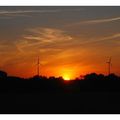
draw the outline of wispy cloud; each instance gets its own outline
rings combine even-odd
[[[6,10],[0,10],[0,15],[5,15],[14,14],[18,14],[31,13],[47,13],[54,12],[58,12],[60,10],[12,10],[14,11],[10,10],[8,11]]]
[[[38,13],[42,13],[40,14],[45,13],[52,13],[61,12],[65,12],[74,11],[75,12],[83,10],[84,9],[40,9],[38,10],[0,10],[0,17],[3,16],[13,16],[11,17],[16,16],[28,16],[33,13],[35,14]]]
[[[33,49],[31,50],[35,49],[34,50],[40,49],[38,50],[43,49],[41,50],[45,49],[46,52],[46,48],[48,49],[49,47],[49,50],[52,49],[50,50],[54,49],[55,51],[55,47],[57,50],[64,42],[64,45],[66,41],[67,42],[69,43],[72,39],[73,38],[69,35],[68,35],[63,31],[58,29],[50,28],[38,28],[40,27],[37,28],[29,29],[26,31],[30,33],[25,35],[24,35],[22,40],[21,40],[16,44],[19,50],[22,51],[26,50],[26,49],[28,50]]]
[[[117,33],[110,36],[106,37],[103,37],[102,41],[103,40],[108,40],[118,38],[120,37],[120,33]]]
[[[90,40],[90,38],[87,40],[82,41],[79,45],[90,45],[98,43],[102,43],[108,41],[110,44],[110,41],[113,41],[114,43],[118,43],[120,40],[118,40],[116,41],[117,38],[120,38],[120,33],[116,33],[108,36],[103,36],[96,38],[91,38]]]
[[[116,43],[120,42],[120,35],[119,31],[115,33],[112,33],[112,32],[105,35],[105,34],[97,36],[86,36],[88,35],[84,36],[81,36],[75,37],[75,35],[73,39],[78,41],[75,42],[78,42],[78,45],[85,45],[89,44],[87,45],[91,44],[91,45],[95,43],[101,43],[106,42],[110,43],[111,42]]]
[[[6,10],[0,10],[0,17],[8,18],[9,16],[9,18],[18,16],[27,17],[29,16],[30,17],[32,13],[37,14],[38,13],[42,13],[40,14],[45,13],[55,13],[60,11],[58,10],[8,10],[10,11]]]
[[[111,22],[120,20],[120,17],[113,17],[115,18],[110,18],[102,19],[90,20],[82,22],[84,25],[84,23],[87,24],[95,24],[100,23]]]
[[[28,48],[33,48],[39,46],[42,48],[46,49],[47,46],[51,48],[52,49],[62,46],[69,48],[72,47],[76,46],[77,49],[77,46],[80,47],[80,45],[86,45],[86,46],[90,44],[102,43],[106,41],[113,41],[115,43],[117,42],[118,44],[118,40],[116,41],[117,38],[120,38],[120,33],[118,32],[119,33],[110,34],[106,36],[88,38],[84,38],[72,36],[64,31],[58,29],[48,28],[36,28],[32,29],[29,29],[27,30],[31,33],[23,36],[24,39],[19,43],[22,43],[20,46],[21,49]],[[82,38],[82,42],[81,40]],[[22,42],[23,40],[23,43]]]
[[[116,38],[120,38],[120,33],[116,33],[108,36],[102,37],[101,37],[96,40],[94,40],[90,43],[101,43],[107,41],[109,41],[109,43],[111,39],[113,42],[117,42],[115,40]]]
[[[119,15],[118,17],[109,18],[101,19],[100,19],[86,20],[78,22],[72,23],[66,26],[72,27],[71,26],[84,25],[97,24],[106,23],[110,22],[119,21],[120,19]]]

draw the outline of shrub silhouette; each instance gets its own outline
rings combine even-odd
[[[105,76],[101,74],[92,73],[90,74],[85,75],[84,78],[80,79],[81,78],[77,78],[74,80],[68,81],[64,81],[62,77],[56,78],[53,76],[48,78],[44,76],[35,76],[31,78],[26,79],[12,76],[7,76],[7,73],[2,71],[0,71],[0,91],[1,92],[6,90],[8,92],[18,92],[22,93],[26,92],[33,93],[59,93],[71,93],[75,92],[90,91],[120,91],[120,86],[119,88],[120,82],[120,77],[114,74],[110,74],[109,76]]]
[[[0,71],[0,80],[3,80],[7,78],[7,73],[3,71]]]

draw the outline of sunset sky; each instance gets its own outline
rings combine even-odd
[[[18,76],[23,77],[29,77],[33,76],[37,74],[37,60],[39,55],[40,63],[40,74],[46,76],[54,76],[56,77],[61,76],[68,77],[72,79],[81,75],[94,72],[99,73],[107,74],[107,62],[110,56],[112,57],[112,70],[115,74],[120,75],[120,7],[0,7],[0,70],[4,70],[10,75]]]

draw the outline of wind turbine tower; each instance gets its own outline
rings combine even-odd
[[[111,57],[110,57],[107,63],[108,65],[108,75],[110,75],[111,71]]]
[[[38,77],[40,75],[39,64],[40,66],[39,58],[38,56],[37,65],[37,73]]]

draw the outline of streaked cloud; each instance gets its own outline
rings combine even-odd
[[[40,14],[47,13],[55,13],[61,11],[59,10],[8,10],[10,11],[4,10],[0,10],[0,18],[4,18],[8,19],[9,18],[18,16],[25,17],[30,17],[32,13],[33,14],[34,12],[34,14],[37,13],[35,14],[40,13]]]
[[[83,21],[72,23],[65,26],[71,27],[71,26],[84,25],[97,24],[106,23],[118,21],[120,20],[120,19],[119,15],[118,17],[106,18],[105,18],[101,19],[103,18],[99,19],[85,20]]]
[[[119,39],[116,38],[119,38],[120,38],[120,33],[115,33],[117,34],[113,34],[108,36],[101,37],[96,40],[94,40],[91,42],[92,44],[97,43],[102,43],[106,41],[111,42],[109,41],[113,41],[113,43],[119,43],[120,41]],[[117,41],[115,40],[117,39]]]
[[[72,41],[72,37],[64,32],[64,31],[58,29],[50,28],[41,28],[37,27],[39,28],[35,28],[29,29],[27,30],[28,34],[24,35],[23,34],[23,39],[18,41],[17,42],[16,44],[18,48],[20,51],[24,51],[26,49],[32,49],[36,50],[38,49],[42,49],[42,52],[44,47],[45,51],[46,51],[46,47],[53,50],[53,49],[55,50],[55,46],[56,47],[60,46],[59,47],[64,43],[65,44],[66,42],[70,43],[68,42]],[[56,48],[56,49],[60,49],[58,48]]]
[[[102,19],[90,20],[82,22],[84,24],[91,24],[104,23],[108,22],[119,21],[120,19],[120,17],[115,17],[111,18]]]
[[[8,18],[18,16],[24,16],[22,17],[27,16],[31,16],[29,15],[34,13],[35,15],[35,13],[38,14],[36,13],[42,14],[47,13],[51,14],[50,13],[65,12],[74,11],[75,12],[83,10],[84,9],[43,9],[39,10],[0,10],[0,17]]]
[[[31,13],[47,13],[45,12],[49,13],[54,12],[58,12],[60,10],[12,10],[14,11],[10,10],[11,11],[4,10],[0,10],[0,15],[5,15],[14,14],[18,14]]]
[[[114,43],[116,43],[115,39],[118,38],[120,38],[120,33],[116,33],[108,36],[103,36],[96,38],[89,39],[85,41],[84,41],[80,44],[87,44],[85,45],[89,44],[100,43],[106,42],[104,41],[109,41],[110,43],[111,39]],[[117,44],[119,40],[120,41],[119,39],[117,42]]]

